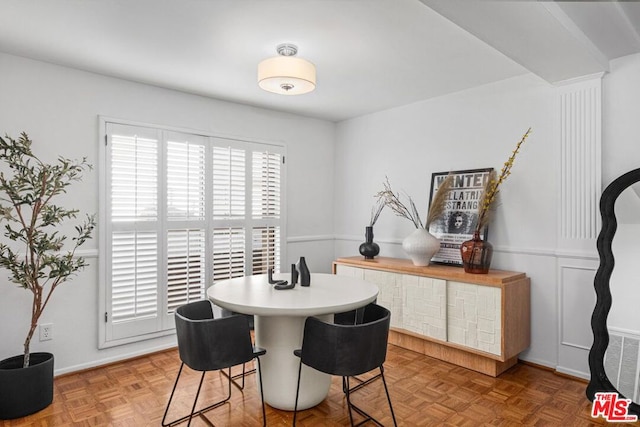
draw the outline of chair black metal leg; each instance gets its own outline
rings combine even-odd
[[[387,397],[388,402],[394,424],[395,427],[397,427],[397,424],[395,416],[390,397],[388,389],[384,375],[384,371],[383,366],[380,366],[381,377],[382,379],[385,390]]]
[[[182,370],[184,366],[184,362],[183,364],[182,362],[177,376],[171,393],[165,410],[161,424],[164,427],[171,425],[173,423],[166,423],[166,417],[168,413],[170,405],[176,389]]]
[[[360,383],[350,389],[352,393],[363,387],[364,387],[376,380],[382,375],[378,374],[366,380],[363,380],[357,377],[351,377]]]
[[[242,391],[244,389],[245,385],[245,376],[250,374],[255,373],[256,369],[255,368],[248,370],[246,370],[245,364],[242,364],[243,368],[242,373],[231,375],[231,368],[229,368],[229,373],[228,373],[223,370],[220,371],[223,375],[229,378],[231,378],[232,382],[238,389]],[[235,380],[239,378],[243,378],[242,379],[241,385],[236,382]]]
[[[346,396],[349,415],[350,421],[350,425],[353,427],[354,425],[353,417],[352,412],[352,405],[350,399],[350,392],[349,379],[350,378],[342,376],[343,382],[343,390]]]
[[[201,377],[197,391],[191,411],[188,421],[187,427],[189,427],[192,419],[194,415],[195,409],[199,395],[201,388],[206,372],[207,371],[203,371]]]
[[[343,390],[346,396],[349,409],[351,424],[354,427],[360,426],[370,421],[381,427],[385,426],[366,412],[351,402],[350,396],[354,391],[358,390],[379,378],[382,378],[383,383],[390,409],[393,421],[395,427],[397,427],[397,423],[391,402],[390,397],[384,376],[384,370],[382,366],[380,366],[380,373],[369,379],[353,387],[349,386],[349,377],[343,377]],[[354,424],[351,411],[352,409],[365,418],[365,419],[357,424]]]
[[[300,385],[301,375],[302,360],[300,360],[298,374],[297,386],[296,393],[295,403],[294,407],[294,411],[293,426],[295,427],[296,423],[297,411],[298,402]]]
[[[189,420],[189,425],[193,416],[198,416],[227,402],[231,396],[231,381],[228,382],[228,392],[225,398],[206,407],[197,411],[195,409],[201,388],[204,378],[205,373],[203,371],[191,413],[167,423],[166,419],[172,399],[178,383],[184,364],[182,363],[171,394],[163,417],[162,424],[163,427],[168,427],[176,425],[188,420]]]

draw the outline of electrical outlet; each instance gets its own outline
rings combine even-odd
[[[45,341],[54,339],[53,338],[53,324],[41,324],[39,327],[39,337],[40,341]]]

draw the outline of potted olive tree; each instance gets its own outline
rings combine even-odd
[[[23,354],[0,361],[0,419],[13,419],[39,411],[49,405],[53,399],[53,355],[49,353],[30,353],[30,343],[44,309],[50,303],[53,291],[87,265],[85,259],[75,256],[76,249],[89,239],[95,226],[95,216],[87,216],[86,220],[75,226],[76,235],[67,242],[68,237],[61,233],[63,223],[76,218],[78,211],[60,206],[53,202],[56,197],[66,192],[68,185],[80,180],[84,171],[91,168],[86,159],[74,160],[59,157],[55,163],[49,164],[42,162],[31,150],[31,141],[25,132],[17,139],[0,137],[0,223],[3,227],[3,239],[0,243],[0,266],[7,270],[9,282],[32,292],[31,321],[26,335]],[[16,327],[5,322],[0,328]]]

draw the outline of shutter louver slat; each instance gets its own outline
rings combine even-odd
[[[245,217],[245,190],[246,186],[245,179],[245,150],[235,149],[228,147],[214,147],[213,152],[213,219],[229,219],[231,218],[240,219]]]
[[[111,280],[112,290],[112,317],[114,323],[128,321],[157,315],[157,237],[155,232],[132,232],[116,232],[112,234],[112,276]]]
[[[280,218],[280,206],[281,202],[280,198],[281,174],[281,155],[276,153],[254,151],[252,165],[252,214],[253,218]]]
[[[204,145],[187,142],[178,142],[168,141],[167,146],[167,215],[169,220],[203,220],[205,216],[205,149]]]
[[[190,230],[168,230],[168,266],[167,270],[168,282],[167,294],[168,302],[168,313],[172,313],[178,306],[204,298],[206,265],[205,264],[205,231],[198,229]]]
[[[280,271],[280,227],[257,227],[253,228],[252,245],[252,260],[253,274],[266,274],[269,268],[274,268],[275,273]]]
[[[111,218],[112,222],[125,221],[156,221],[158,217],[157,198],[157,178],[158,140],[134,136],[112,135],[111,144]]]
[[[242,228],[215,228],[213,231],[213,279],[214,281],[243,276],[245,275],[245,230]]]

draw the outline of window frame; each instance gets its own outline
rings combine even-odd
[[[279,229],[279,260],[282,268],[286,259],[287,222],[286,215],[286,143],[233,136],[220,133],[146,123],[103,116],[99,116],[99,210],[101,214],[99,220],[99,276],[98,309],[99,339],[98,348],[102,349],[175,334],[175,328],[172,315],[168,321],[166,309],[168,303],[167,290],[164,286],[159,286],[158,291],[161,295],[158,300],[157,331],[121,338],[111,338],[108,326],[111,319],[106,318],[111,306],[110,280],[107,276],[110,272],[111,247],[107,247],[112,230],[110,219],[110,180],[109,162],[107,145],[109,124],[147,128],[161,134],[186,134],[204,138],[206,155],[212,155],[214,144],[220,140],[232,142],[233,147],[239,146],[249,150],[257,145],[282,156],[282,162],[280,166],[280,212],[279,219],[275,221]],[[205,213],[206,255],[210,255],[205,272],[205,292],[212,283],[213,271],[212,259],[213,253],[213,243],[209,234],[216,228],[238,223],[249,224],[253,223],[251,197],[245,200],[245,220],[232,219],[214,220],[212,208],[213,199],[212,178],[212,165],[207,159],[205,179],[206,204]],[[162,192],[160,188],[166,189],[168,172],[166,156],[166,146],[160,137],[159,142],[158,160],[161,164],[158,178],[158,204],[160,212],[164,212],[167,201],[166,191]],[[166,254],[166,241],[168,231],[172,229],[168,220],[169,214],[158,219],[158,269],[159,274],[167,275]],[[249,260],[253,258],[252,249],[253,227],[245,224],[245,259]],[[245,171],[249,195],[253,193],[251,169]],[[247,274],[251,274],[252,262],[245,262]]]

